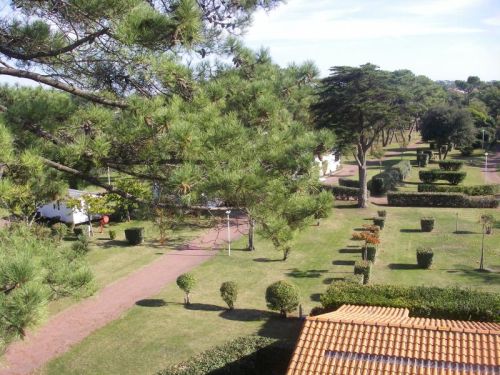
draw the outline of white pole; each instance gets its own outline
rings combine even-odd
[[[228,254],[230,257],[231,253],[231,247],[230,230],[230,215],[231,211],[229,209],[227,212],[226,210],[227,218],[227,227],[228,245]]]
[[[110,174],[110,169],[111,168],[107,167],[107,173],[108,181],[108,185],[111,185]]]

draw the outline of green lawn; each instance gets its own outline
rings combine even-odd
[[[136,221],[120,223],[113,223],[107,226],[101,235],[96,227],[91,242],[90,250],[86,257],[95,278],[97,290],[110,283],[150,263],[177,245],[188,242],[196,237],[211,224],[207,219],[188,218],[185,223],[179,225],[169,232],[167,241],[161,246],[158,240],[160,234],[151,221]],[[138,246],[129,246],[125,240],[124,229],[137,226],[145,228],[145,243]],[[48,307],[48,316],[51,316],[76,302],[74,298],[68,297],[51,302]],[[109,230],[116,230],[117,238],[111,242],[109,238]],[[63,242],[63,246],[71,246],[72,240],[68,240]]]
[[[174,284],[167,285],[160,294],[138,304],[118,319],[88,337],[66,354],[49,363],[39,374],[132,374],[153,373],[169,364],[184,360],[196,353],[242,335],[253,334],[281,338],[295,338],[301,325],[296,319],[282,320],[266,312],[264,296],[265,288],[274,281],[286,278],[297,284],[301,291],[301,301],[305,313],[318,304],[319,296],[333,280],[352,274],[354,261],[360,258],[359,242],[350,241],[351,233],[369,220],[376,212],[376,206],[363,210],[339,203],[332,213],[319,227],[312,226],[299,235],[289,260],[282,262],[280,253],[276,252],[268,242],[258,239],[256,252],[243,251],[244,238],[236,243],[231,258],[222,252],[193,271],[200,283],[192,296],[193,305],[190,310],[181,305],[183,294]],[[479,257],[481,236],[477,217],[486,210],[460,209],[416,209],[388,208],[387,226],[383,231],[379,254],[373,274],[373,282],[380,283],[439,285],[457,285],[500,292],[500,255],[496,244],[499,238],[498,233],[485,237],[486,265],[492,272],[479,274],[476,270]],[[236,312],[225,312],[218,290],[221,283],[228,280],[236,280],[241,286]],[[435,263],[431,270],[414,270],[416,246],[431,245],[435,251]],[[420,216],[436,217],[436,232],[422,233],[418,230]],[[459,215],[459,234],[454,234],[457,211]],[[498,211],[490,210],[499,218]]]

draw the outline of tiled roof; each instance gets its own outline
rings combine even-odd
[[[500,324],[491,323],[417,318],[411,318],[407,309],[344,305],[335,312],[307,318],[288,369],[288,375],[324,374],[395,375],[414,374],[445,375],[468,375],[477,374],[500,375]]]

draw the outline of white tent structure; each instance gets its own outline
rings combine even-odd
[[[341,164],[340,153],[334,150],[328,153],[321,155],[316,155],[314,159],[315,163],[319,166],[319,175],[320,179],[329,176],[340,168]]]
[[[70,208],[66,206],[64,201],[58,200],[44,205],[38,208],[37,212],[44,218],[49,219],[57,219],[64,223],[73,224],[81,224],[89,221],[89,218],[85,209],[85,202],[83,196],[90,194],[95,196],[98,194],[72,189],[68,189],[68,196],[73,199],[76,198],[80,200],[80,207]],[[100,215],[91,215],[91,220],[98,219],[102,216]]]

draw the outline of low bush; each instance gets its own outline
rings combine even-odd
[[[498,200],[493,196],[470,197],[460,193],[437,193],[399,192],[394,192],[387,195],[389,206],[410,207],[441,207],[464,208],[496,208],[499,204]]]
[[[268,308],[275,311],[279,311],[282,316],[286,318],[286,314],[296,310],[299,304],[299,288],[292,283],[284,280],[273,283],[266,290],[265,298],[267,303]]]
[[[71,249],[76,253],[80,255],[87,253],[89,251],[90,243],[88,236],[82,235],[77,236],[77,241],[76,241],[72,244]]]
[[[111,240],[115,240],[116,238],[116,231],[112,230],[109,231],[109,236]]]
[[[157,375],[203,375],[207,374],[216,375],[265,375],[284,374],[293,353],[294,345],[286,342],[280,342],[275,339],[257,336],[249,336],[245,337],[241,337],[206,351],[176,365],[171,366],[157,373]]]
[[[144,239],[144,228],[140,227],[136,227],[138,228],[131,228],[125,229],[125,236],[127,240],[130,245],[138,245],[142,243]]]
[[[340,186],[347,187],[356,188],[360,189],[360,185],[359,181],[345,178],[339,178],[338,182]]]
[[[402,160],[389,169],[394,170],[399,174],[398,179],[400,181],[404,181],[411,173],[411,162],[408,160]]]
[[[332,311],[345,304],[405,308],[410,309],[410,316],[429,318],[465,320],[492,322],[500,322],[500,294],[484,292],[470,289],[462,289],[455,287],[444,288],[417,286],[380,285],[370,285],[366,286],[343,282],[335,282],[329,286],[325,294],[321,295],[321,302],[326,311]]]
[[[387,211],[385,210],[378,210],[377,212],[378,216],[382,218],[386,218],[387,214]]]
[[[84,232],[84,228],[80,227],[75,227],[73,230],[74,235],[78,237],[78,236],[86,234]],[[85,231],[86,233],[86,230]]]
[[[330,189],[336,200],[348,200],[352,199],[357,200],[359,196],[360,192],[359,188],[348,187],[342,186],[332,186],[331,189]]]
[[[429,161],[429,155],[426,153],[422,153],[417,155],[417,165],[420,167],[425,167],[428,165]]]
[[[362,254],[362,259],[365,260],[375,263],[376,258],[377,248],[374,246],[367,246],[366,249],[363,249]]]
[[[419,267],[424,269],[428,269],[431,267],[433,260],[433,256],[434,254],[432,249],[430,248],[417,248],[416,253],[417,263]]]
[[[371,271],[371,262],[370,262],[366,260],[362,260],[360,261],[356,261],[354,267],[354,274],[357,275],[363,275],[363,284],[368,284],[370,279]]]
[[[373,233],[377,233],[381,231],[380,230],[381,228],[377,225],[375,225],[363,224],[363,228],[367,231],[368,231],[373,234]]]
[[[474,196],[479,196],[494,195],[500,192],[500,185],[496,184],[469,186],[449,186],[445,185],[423,184],[418,184],[418,192],[448,192],[463,193],[467,195]]]
[[[443,180],[448,181],[451,185],[456,185],[464,180],[466,176],[466,172],[450,171],[445,171],[438,169],[434,169],[430,170],[424,171],[419,171],[419,178],[422,182],[427,183],[432,183],[439,180]]]
[[[386,193],[390,190],[394,190],[399,182],[400,182],[407,178],[411,172],[411,162],[408,160],[402,160],[402,161],[389,168],[385,171],[376,175],[370,180],[368,184],[368,188],[373,195],[382,195]]]
[[[439,161],[438,162],[439,167],[441,170],[450,171],[456,171],[460,170],[463,166],[464,163],[462,161],[448,160],[441,160]]]
[[[53,237],[60,241],[61,240],[68,234],[68,227],[63,223],[57,223],[51,226],[51,233]]]
[[[432,217],[424,217],[420,219],[421,231],[424,232],[430,232],[434,229],[435,219]]]
[[[344,277],[343,282],[347,282],[354,283],[359,285],[363,285],[364,275],[360,274],[351,274],[353,275],[348,275]],[[338,282],[337,280],[336,282]]]
[[[357,241],[364,240],[365,237],[364,236],[363,232],[353,232],[351,238],[351,240]]]
[[[220,291],[221,297],[228,306],[229,309],[232,310],[234,309],[234,305],[237,299],[238,291],[238,286],[235,282],[231,281],[226,281],[228,282],[224,282],[221,284]]]
[[[384,228],[385,224],[385,218],[383,217],[376,217],[378,218],[373,218],[373,221],[374,225],[379,227],[381,231]]]

